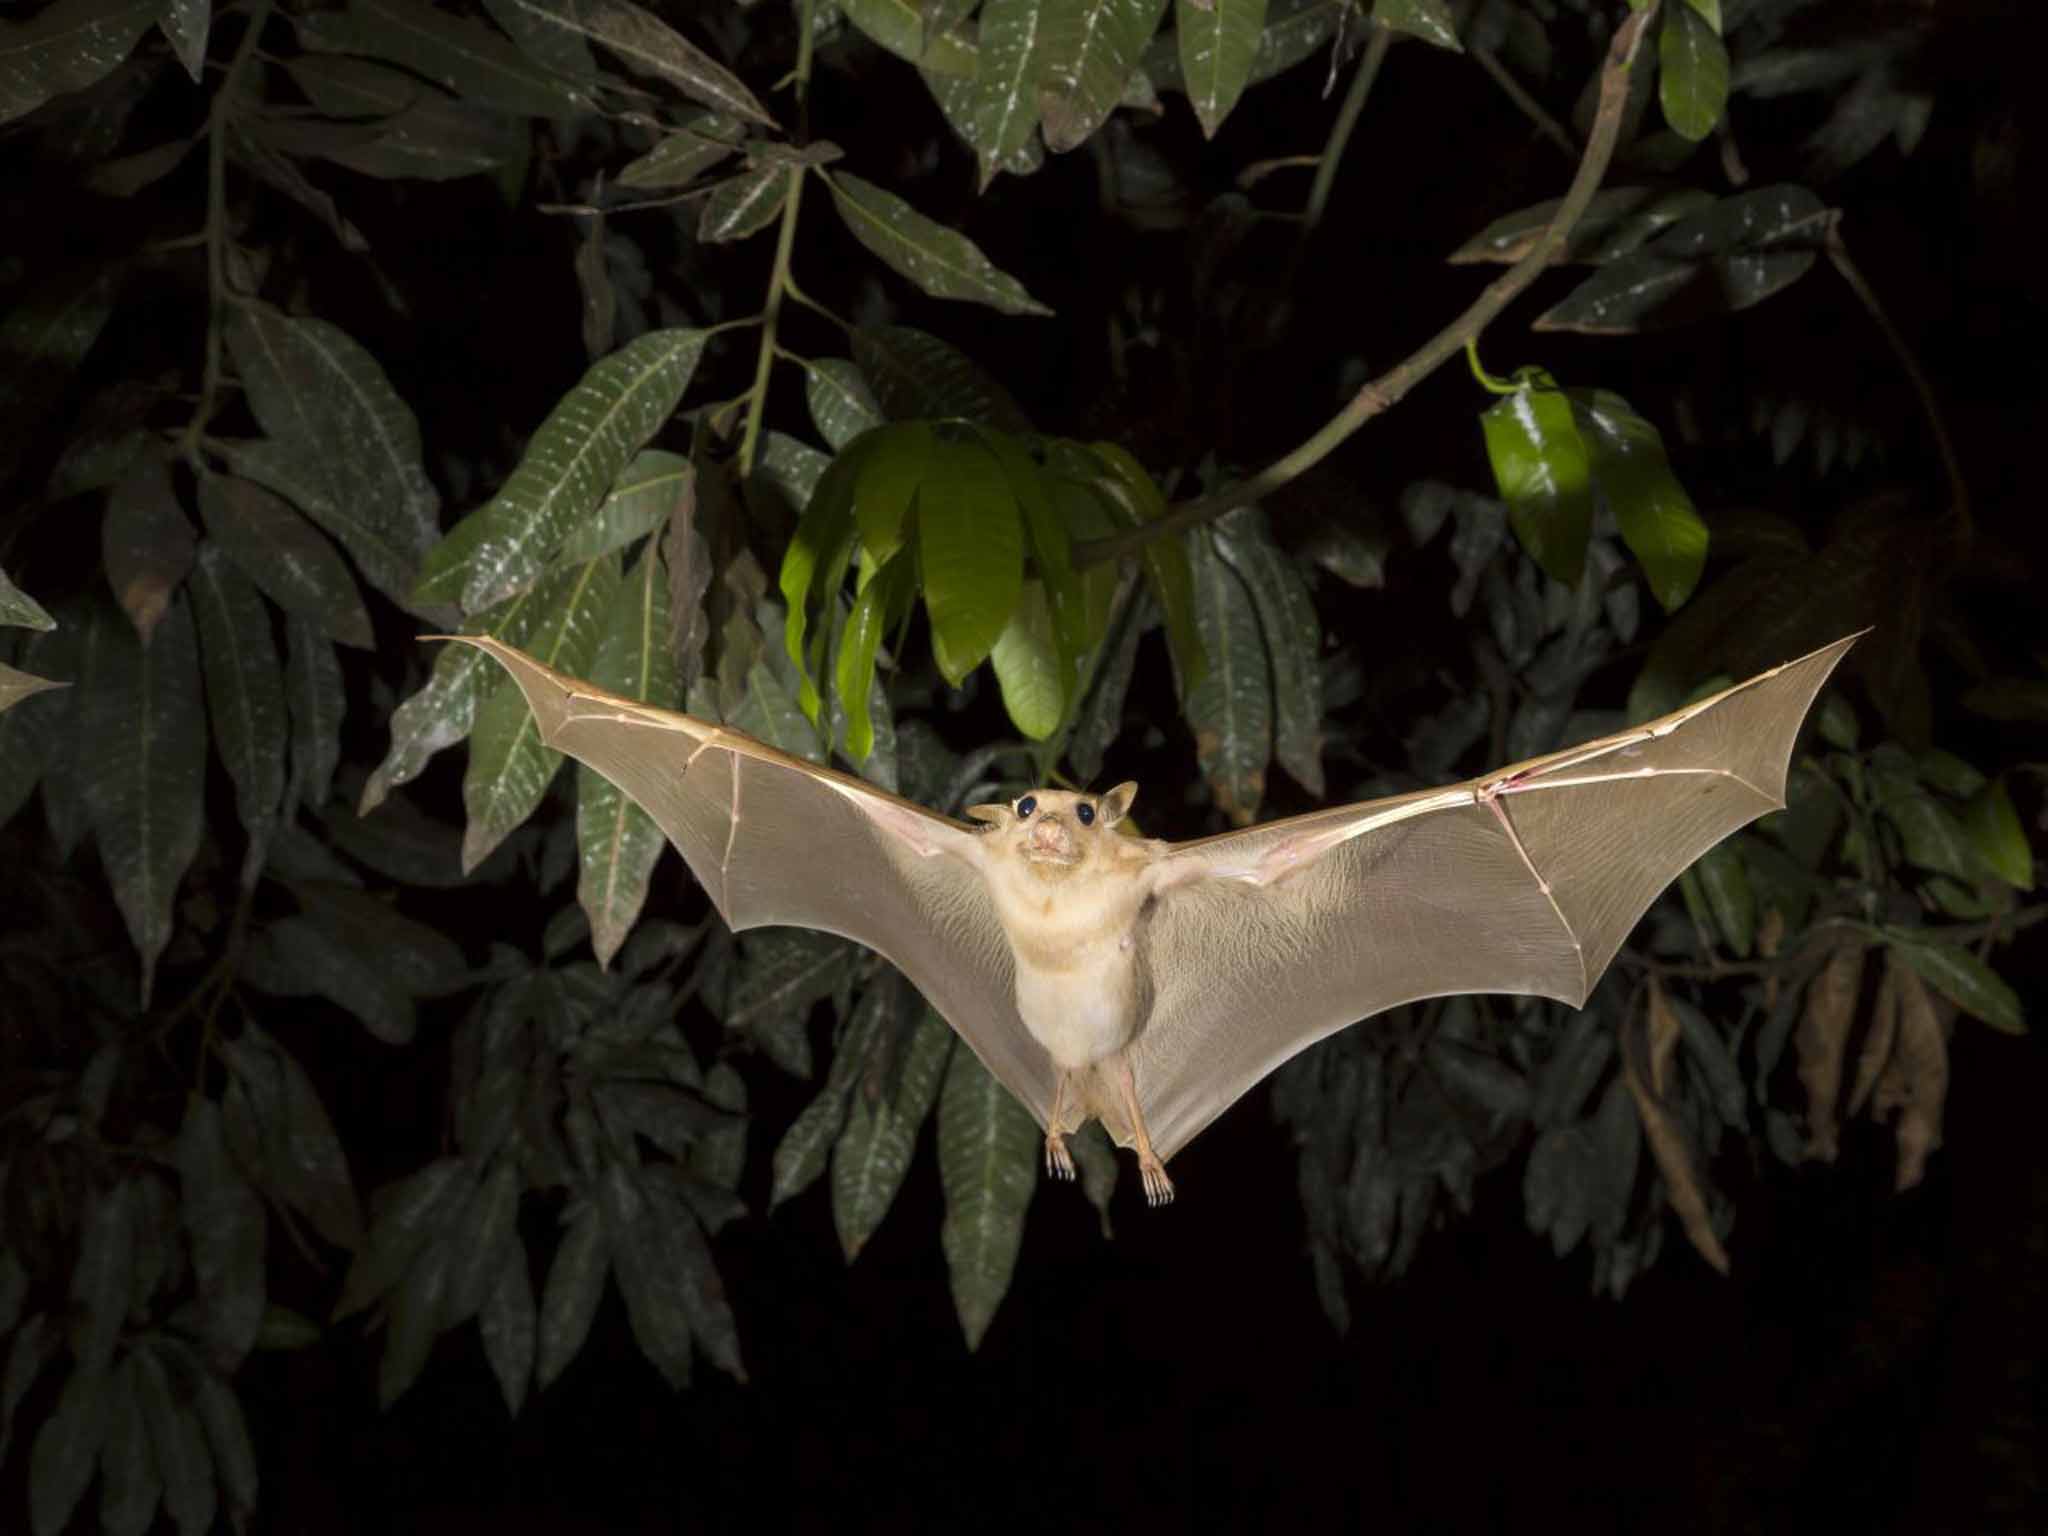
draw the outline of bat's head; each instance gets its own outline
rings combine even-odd
[[[1054,789],[1035,789],[1007,804],[985,804],[967,808],[970,818],[991,824],[990,836],[1027,863],[1049,869],[1072,870],[1106,859],[1114,849],[1115,827],[1127,816],[1138,786],[1127,781],[1098,796]]]

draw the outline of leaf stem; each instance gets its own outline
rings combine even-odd
[[[1631,69],[1648,26],[1658,11],[1653,1],[1631,15],[1615,33],[1602,74],[1599,107],[1573,182],[1550,224],[1521,260],[1487,287],[1467,310],[1393,369],[1362,386],[1349,404],[1309,439],[1255,475],[1223,491],[1191,501],[1151,524],[1074,547],[1074,564],[1078,570],[1133,553],[1154,539],[1178,534],[1270,494],[1321,461],[1371,419],[1385,412],[1477,335],[1537,279],[1563,244],[1596,193],[1618,144]]]

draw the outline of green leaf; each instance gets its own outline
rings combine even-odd
[[[1030,432],[1030,423],[1007,389],[965,355],[936,336],[907,326],[857,327],[851,336],[854,360],[886,416],[894,420],[957,417],[1017,433]]]
[[[688,494],[695,473],[687,458],[668,451],[652,449],[641,451],[619,476],[595,513],[577,525],[561,546],[555,563],[566,564],[592,559],[616,549],[622,549],[663,527],[677,501]]]
[[[568,35],[590,39],[620,58],[637,73],[666,81],[685,96],[715,110],[768,125],[773,120],[741,80],[658,18],[629,0],[508,0],[540,27],[553,27]]]
[[[303,14],[296,19],[301,43],[314,51],[353,54],[397,62],[468,102],[518,116],[553,117],[593,106],[585,90],[528,61],[513,44],[479,20],[445,14],[420,0],[353,0],[346,10]]]
[[[644,190],[667,190],[686,186],[727,158],[745,141],[746,131],[737,120],[717,114],[706,114],[685,123],[659,140],[651,151],[622,167],[614,181],[618,186]],[[503,0],[518,5],[523,0]]]
[[[297,496],[289,485],[271,485],[334,536],[355,560],[370,583],[402,606],[408,606],[425,554],[438,538],[439,495],[425,472],[417,417],[392,387],[377,359],[336,326],[320,320],[286,316],[265,306],[245,301],[231,310],[225,335],[251,409],[282,457],[311,484]],[[250,478],[265,479],[252,465]]]
[[[128,1182],[89,1191],[78,1231],[78,1252],[70,1279],[70,1348],[79,1371],[102,1373],[110,1364],[130,1308],[132,1272],[136,1261],[137,1190]]]
[[[1554,580],[1575,587],[1584,568],[1593,512],[1589,457],[1570,399],[1537,370],[1526,370],[1518,389],[1481,413],[1487,450],[1502,497],[1507,502],[1510,522],[1525,549]]]
[[[1216,0],[1207,8],[1192,0],[1176,0],[1175,16],[1179,42],[1179,57],[1187,92],[1206,137],[1213,138],[1249,81],[1267,10],[1267,0]]]
[[[450,1230],[450,1250],[442,1296],[435,1320],[436,1329],[443,1332],[473,1317],[496,1288],[507,1263],[524,1261],[523,1249],[518,1245],[515,1222],[523,1183],[516,1159],[502,1158],[477,1185]]]
[[[864,763],[873,752],[876,738],[868,699],[875,679],[875,658],[892,610],[909,599],[916,576],[914,559],[906,553],[891,557],[865,584],[856,599],[839,640],[835,663],[835,690],[847,717],[845,744],[848,756],[856,763]]]
[[[1020,176],[1035,174],[1045,163],[1045,150],[1039,136],[1027,134],[1011,154],[989,161],[989,145],[982,139],[987,123],[978,115],[982,97],[977,79],[972,76],[949,76],[926,70],[919,73],[950,128],[974,154],[978,163],[992,164],[994,169]]]
[[[497,1265],[497,1279],[479,1314],[479,1331],[487,1359],[498,1382],[509,1413],[517,1417],[532,1375],[536,1343],[537,1317],[524,1241],[514,1231]]]
[[[53,413],[64,406],[74,375],[94,346],[111,313],[122,269],[80,262],[18,295],[10,293],[7,311],[0,319],[0,479],[11,478],[25,456],[39,448],[40,436]],[[7,108],[24,88],[33,95],[41,87],[29,77],[61,67],[58,60],[73,42],[54,38],[42,29],[58,18],[110,8],[90,0],[78,5],[66,1],[43,10],[27,27],[11,29],[0,23],[0,122],[13,115]]]
[[[960,433],[938,433],[918,501],[919,557],[935,658],[943,675],[956,687],[987,657],[1018,603],[1022,587],[1023,534],[1016,500],[1000,464],[979,438]]]
[[[697,239],[708,244],[738,242],[766,228],[781,212],[802,169],[771,162],[753,166],[719,184],[704,203],[697,228]]]
[[[1691,596],[1704,569],[1709,544],[1708,530],[1670,468],[1658,430],[1618,395],[1598,390],[1566,390],[1580,436],[1589,455],[1592,478],[1616,516],[1624,540],[1642,565],[1652,591],[1666,612],[1677,610]]]
[[[0,26],[0,124],[20,118],[55,96],[83,89],[106,76],[125,59],[143,33],[159,18],[162,0],[59,0],[25,21]]]
[[[297,616],[286,617],[285,693],[291,722],[291,765],[289,798],[317,812],[324,807],[331,794],[340,751],[340,731],[346,708],[346,695],[338,656],[332,644],[312,624]]]
[[[1274,543],[1263,512],[1249,505],[1232,511],[1214,525],[1215,550],[1242,581],[1250,596],[1270,663],[1274,721],[1273,752],[1297,783],[1319,798],[1326,792],[1321,760],[1322,739],[1321,626],[1305,583],[1297,567]]]
[[[1571,231],[1555,263],[1602,264],[1635,250],[1681,219],[1715,205],[1714,195],[1698,188],[1655,186],[1607,187],[1595,195]],[[1525,257],[1552,223],[1563,199],[1550,199],[1500,217],[1445,259],[1452,264],[1491,262],[1510,264]]]
[[[2048,680],[2016,677],[2000,677],[1975,685],[1964,693],[1961,702],[1964,708],[1990,719],[2006,722],[2048,722]]]
[[[249,986],[278,997],[320,996],[325,998],[361,1022],[374,1037],[387,1044],[404,1045],[413,1041],[417,1023],[414,1005],[382,967],[380,957],[359,951],[328,927],[305,916],[289,916],[258,930],[245,952],[242,975]]]
[[[258,1172],[233,1139],[237,1114],[245,1111],[259,1120],[261,1179],[283,1201],[306,1216],[320,1236],[335,1247],[352,1251],[361,1245],[362,1218],[344,1152],[320,1098],[295,1058],[281,1044],[253,1027],[220,1047],[234,1074],[223,1106],[231,1143],[253,1177]]]
[[[608,966],[644,907],[652,871],[666,841],[654,819],[595,770],[579,764],[577,813],[579,860],[578,902],[589,917],[593,949],[601,966]],[[680,707],[680,688],[670,636],[669,591],[663,568],[650,545],[627,578],[621,600],[616,601],[590,673],[590,680],[613,692],[663,708]]]
[[[477,709],[463,791],[467,819],[462,850],[463,872],[473,872],[537,808],[563,757],[541,741],[534,718],[519,688],[503,678]],[[525,648],[543,663],[574,676],[585,672],[619,596],[620,578],[617,556],[550,570],[535,589],[539,611]]]
[[[838,211],[856,238],[884,263],[930,296],[979,303],[1013,315],[1050,315],[1052,311],[1037,301],[1013,278],[995,268],[977,246],[962,235],[931,220],[896,195],[842,170],[827,176]]]
[[[173,1384],[161,1335],[131,1354],[143,1415],[164,1492],[164,1506],[184,1536],[202,1536],[211,1529],[218,1506],[211,1454],[185,1382]]]
[[[940,451],[931,425],[914,421],[880,426],[863,437],[852,490],[855,521],[871,568],[886,565],[908,539],[912,501]]]
[[[787,609],[784,628],[787,655],[802,672],[801,702],[804,714],[815,722],[820,703],[812,676],[814,665],[806,644],[811,604],[826,606],[836,601],[854,546],[853,494],[863,460],[873,439],[863,434],[839,453],[820,477],[783,556],[778,582]]]
[[[1889,942],[1923,980],[1968,1013],[2002,1033],[2020,1035],[2028,1032],[2019,995],[1984,962],[1962,947],[1940,941],[1938,933],[1893,929],[1886,930]]]
[[[1025,582],[1020,602],[994,643],[991,660],[1010,719],[1029,739],[1044,741],[1058,729],[1066,712],[1057,642],[1043,583],[1033,580]]]
[[[289,613],[301,615],[339,642],[367,650],[374,645],[373,629],[352,575],[332,545],[285,501],[251,481],[211,473],[200,478],[199,503],[207,530],[256,586]]]
[[[146,647],[128,626],[116,624],[100,637],[102,652],[88,692],[80,698],[82,740],[107,745],[81,760],[83,796],[111,887],[141,959],[141,1000],[146,1009],[151,998],[156,962],[169,941],[176,890],[197,849],[202,831],[205,731],[198,658],[190,612],[175,599]]]
[[[856,1093],[831,1155],[832,1216],[847,1262],[856,1260],[890,1208],[906,1174],[921,1122],[910,1120],[890,1098]]]
[[[4,571],[0,571],[0,625],[22,626],[45,632],[55,627],[55,622],[39,604],[10,580]]]
[[[616,1275],[635,1337],[645,1355],[673,1390],[687,1387],[691,1372],[691,1331],[658,1213],[653,1212],[628,1169],[608,1162],[599,1181],[599,1205],[609,1233]]]
[[[1188,536],[1182,535],[1149,540],[1139,553],[1150,590],[1164,617],[1167,640],[1183,696],[1203,679],[1207,666],[1196,621]],[[1071,473],[1086,460],[1108,476],[1090,481],[1124,528],[1140,527],[1165,516],[1165,501],[1145,470],[1129,452],[1112,443],[1097,442],[1082,450],[1079,444],[1069,445],[1054,467],[1061,473]]]
[[[970,1049],[953,1050],[940,1097],[938,1134],[941,1180],[947,1206],[941,1234],[956,1309],[969,1349],[978,1348],[1007,1290],[1021,1241],[1024,1216],[1035,1188],[1041,1136],[1033,1117],[990,1074]]]
[[[845,941],[831,935],[805,930],[781,929],[749,935],[741,944],[741,966],[724,1020],[727,1030],[750,1036],[776,1064],[794,1076],[808,1078],[812,1072],[811,1050],[804,1028],[813,1003],[836,992],[848,973],[852,953]]]
[[[194,1372],[191,1399],[211,1455],[218,1484],[236,1531],[244,1530],[256,1508],[259,1488],[258,1469],[242,1408],[232,1389],[218,1376],[210,1372]]]
[[[1965,804],[1962,814],[1963,825],[1983,862],[1997,877],[2018,890],[2032,890],[2034,881],[2033,859],[2027,836],[2003,779],[1987,782]]]
[[[594,366],[557,405],[529,443],[519,466],[491,502],[468,517],[430,553],[415,597],[423,601],[457,601],[471,614],[530,586],[576,527],[590,516],[636,453],[665,423],[686,389],[705,344],[704,332],[675,328],[649,332]]]
[[[1946,875],[1971,884],[1984,874],[1975,840],[1954,813],[1921,786],[1910,768],[1885,766],[1881,758],[1874,760],[1874,780],[1879,790],[1878,811],[1897,831],[1904,860],[1915,867]]]
[[[1046,143],[1055,153],[1075,149],[1099,129],[1119,103],[1141,55],[1164,13],[1166,0],[1048,0],[1044,8],[1043,67],[1039,104]]]
[[[476,1171],[463,1159],[443,1156],[377,1193],[374,1220],[366,1241],[356,1252],[331,1319],[338,1321],[362,1309],[397,1287],[430,1244],[438,1242],[468,1203],[477,1182]]]
[[[454,1241],[437,1235],[415,1258],[389,1296],[385,1345],[379,1364],[378,1385],[379,1407],[386,1410],[418,1380],[438,1333],[451,1270],[457,1251]]]
[[[1073,568],[1068,522],[1055,498],[1054,484],[1022,442],[1007,433],[991,428],[979,434],[997,458],[1024,518],[1033,568],[1047,595],[1059,667],[1058,678],[1063,697],[1079,689],[1089,653],[1093,650],[1107,621],[1106,603],[1099,615],[1082,575]]]
[[[874,985],[864,992],[847,1022],[835,1050],[825,1084],[785,1132],[774,1153],[770,1209],[803,1192],[824,1172],[847,1117],[849,1100],[866,1069],[868,1057],[886,1026],[892,1025],[900,989],[887,985]]]
[[[163,1491],[142,1410],[138,1363],[132,1356],[112,1370],[106,1394],[108,1421],[100,1452],[101,1494],[101,1529],[105,1536],[143,1536],[154,1519]]]
[[[612,1254],[608,1233],[595,1203],[577,1202],[565,1214],[566,1229],[549,1270],[541,1302],[535,1382],[540,1389],[549,1386],[582,1349],[600,1301]]]
[[[916,0],[843,0],[839,8],[853,25],[882,47],[913,64],[939,74],[973,79],[977,72],[977,53],[972,44],[949,30],[927,25],[924,9]]]
[[[1772,185],[1733,195],[1679,221],[1647,245],[1609,263],[1533,323],[1538,331],[1568,330],[1594,334],[1623,334],[1663,329],[1719,317],[1757,304],[1790,286],[1811,267],[1825,237],[1830,212],[1810,191],[1793,185]]]
[[[1440,48],[1455,51],[1463,51],[1457,35],[1455,19],[1447,0],[1376,0],[1372,15],[1375,23],[1422,39]]]
[[[189,1097],[176,1148],[183,1225],[189,1235],[193,1278],[203,1322],[203,1336],[227,1368],[235,1368],[254,1345],[267,1301],[265,1259],[266,1221],[260,1200],[230,1159],[217,1103],[195,1094]]]
[[[1045,62],[1048,0],[986,0],[981,8],[978,63],[971,138],[981,163],[980,184],[984,191],[1004,164],[1019,154],[1039,123],[1038,89]]]
[[[27,1471],[31,1529],[35,1536],[57,1536],[65,1529],[92,1476],[109,1425],[108,1396],[118,1389],[104,1369],[73,1371],[35,1438]]]
[[[215,744],[236,788],[238,811],[254,845],[262,846],[275,822],[285,791],[286,707],[284,684],[271,633],[269,613],[255,589],[213,540],[200,548],[191,577],[192,606],[198,625],[208,708]]]
[[[843,449],[855,438],[880,425],[886,419],[859,366],[847,359],[826,358],[805,360],[806,396],[811,417],[820,435],[835,450]]]
[[[1218,805],[1236,826],[1249,825],[1263,797],[1272,740],[1272,666],[1265,649],[1250,595],[1237,573],[1216,552],[1207,534],[1191,539],[1196,621],[1208,666],[1201,680],[1186,691],[1185,713],[1196,738],[1198,760]]]
[[[1688,3],[1675,3],[1666,7],[1659,38],[1660,99],[1667,123],[1682,137],[1697,142],[1707,137],[1726,108],[1729,85],[1729,58],[1718,31],[1698,10]]]

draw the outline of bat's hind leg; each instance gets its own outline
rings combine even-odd
[[[1153,1147],[1138,1101],[1134,1071],[1127,1054],[1118,1054],[1112,1073],[1128,1118],[1147,1201],[1154,1207],[1173,1202],[1175,1189]]]
[[[1075,1165],[1066,1144],[1066,1113],[1073,1087],[1070,1072],[1059,1070],[1053,1103],[1047,1122],[1045,1141],[1045,1163],[1048,1176],[1071,1183],[1076,1177]]]

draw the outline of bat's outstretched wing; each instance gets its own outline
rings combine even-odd
[[[1132,1052],[1141,1108],[1160,1156],[1167,1158],[1262,1078],[1311,1043],[1357,1020],[1408,1001],[1461,992],[1533,993],[1580,1006],[1638,919],[1661,891],[1710,846],[1782,803],[1792,746],[1814,696],[1856,637],[1852,636],[1647,725],[1451,787],[1328,810],[1174,847],[1168,858],[1177,866],[1145,933],[1155,1006]]]
[[[733,930],[772,925],[800,926],[842,935],[875,950],[900,967],[1005,1086],[1043,1121],[1051,1108],[1053,1077],[1049,1061],[1016,1014],[1012,954],[974,858],[975,830],[852,778],[788,756],[744,734],[609,693],[563,674],[488,636],[455,637],[491,655],[512,675],[527,699],[545,744],[594,768],[650,814],[681,854]]]

